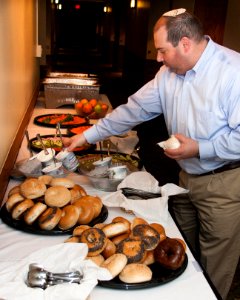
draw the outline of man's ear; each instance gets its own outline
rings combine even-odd
[[[188,52],[191,47],[191,42],[189,38],[185,37],[183,37],[180,41],[180,43],[182,47],[182,48],[185,53]]]

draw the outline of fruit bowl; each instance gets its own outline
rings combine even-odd
[[[107,113],[109,108],[108,104],[104,103],[99,100],[92,98],[94,99],[89,99],[84,98],[75,103],[75,109],[78,115],[82,117],[86,117],[90,119],[97,119],[105,117],[105,116]]]

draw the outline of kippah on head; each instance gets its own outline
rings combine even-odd
[[[162,16],[169,17],[176,17],[176,16],[181,14],[187,11],[186,10],[185,8],[178,8],[180,9],[175,9],[164,13]]]

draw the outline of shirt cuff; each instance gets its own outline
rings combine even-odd
[[[84,135],[86,139],[89,144],[94,144],[100,140],[101,139],[96,128],[96,126],[90,126],[92,127],[83,132],[83,136]]]

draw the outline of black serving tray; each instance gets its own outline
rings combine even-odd
[[[149,267],[152,271],[152,279],[149,281],[141,283],[136,283],[128,284],[121,281],[120,280],[118,276],[113,279],[109,281],[99,281],[97,285],[107,288],[126,290],[134,290],[141,289],[150,288],[162,285],[172,281],[179,277],[185,270],[188,264],[188,259],[187,254],[185,254],[185,258],[183,263],[181,267],[175,270],[173,270],[167,269],[163,267],[158,263],[157,262],[150,265],[149,266]]]
[[[91,151],[95,149],[96,148],[96,144],[88,144],[88,145],[80,147],[73,149],[73,152],[75,152],[75,154],[88,153],[86,152]],[[30,139],[30,147],[33,151],[37,152],[41,152],[39,151],[43,150],[41,146],[37,147],[39,146],[34,145],[34,142],[38,140],[36,136],[35,138]],[[41,135],[41,139],[45,140],[44,139],[52,138],[56,135],[52,134],[54,135]],[[60,147],[53,147],[53,149],[57,152],[61,151],[63,149]],[[67,134],[62,134],[62,137],[69,137],[69,135]]]
[[[14,220],[11,215],[7,210],[5,205],[1,208],[0,212],[0,216],[3,222],[15,229],[26,232],[34,234],[45,235],[71,235],[73,231],[74,227],[67,230],[62,230],[57,227],[55,229],[51,230],[42,230],[38,225],[36,221],[33,225],[29,225],[24,222],[24,220]],[[88,225],[90,226],[94,226],[95,224],[104,222],[107,219],[108,215],[108,211],[107,207],[103,205],[101,212],[98,217],[97,217],[91,221]],[[78,223],[75,227],[79,225]]]
[[[82,119],[82,122],[77,122],[74,124],[68,124],[63,122],[62,124],[60,121],[61,128],[64,128],[77,127],[84,124],[88,124],[88,120],[85,118],[75,114],[62,113],[60,114],[57,113],[53,114],[47,114],[36,116],[34,119],[34,124],[41,126],[47,127],[56,128],[57,124],[57,123],[52,124],[50,123],[45,122],[42,120],[40,119],[45,119],[50,118],[59,117],[63,115],[72,115],[73,117],[77,117]]]

